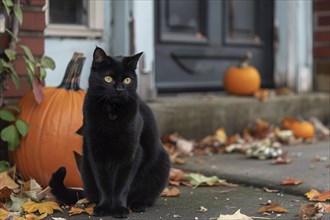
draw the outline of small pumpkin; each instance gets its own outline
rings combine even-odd
[[[302,138],[306,139],[313,138],[314,136],[315,131],[314,127],[312,123],[307,121],[299,121],[292,118],[287,117],[282,120],[282,125],[285,129],[292,130],[296,138]]]
[[[230,67],[226,72],[224,78],[224,89],[230,94],[244,96],[252,95],[258,90],[259,90],[261,82],[261,78],[259,73],[257,69],[254,67],[249,65],[248,62],[252,57],[252,54],[248,52],[243,59],[238,67]]]
[[[29,131],[26,137],[22,139],[19,147],[11,155],[12,162],[15,164],[18,170],[25,179],[34,178],[43,186],[47,186],[52,173],[56,171],[61,166],[67,167],[67,176],[64,183],[68,186],[82,187],[82,184],[74,156],[74,152],[82,154],[82,137],[74,133],[81,127],[83,118],[82,113],[82,107],[85,94],[85,91],[80,89],[79,84],[81,71],[85,58],[81,53],[75,53],[68,66],[62,82],[58,87],[43,87],[44,99],[39,105],[35,100],[32,92],[28,93],[20,99],[21,112],[19,116],[21,118],[29,124]]]

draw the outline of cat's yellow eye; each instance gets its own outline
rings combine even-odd
[[[123,82],[125,84],[130,84],[132,80],[130,79],[132,78],[125,78]]]
[[[105,76],[104,79],[107,83],[111,83],[113,80],[114,79],[110,76]]]

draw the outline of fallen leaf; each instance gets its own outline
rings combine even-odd
[[[325,210],[325,213],[330,213],[330,204],[322,203],[321,203]]]
[[[42,213],[44,214],[40,215],[39,216],[32,213],[27,213],[29,214],[26,214],[24,219],[29,220],[39,220],[44,218],[47,217],[47,213]]]
[[[81,208],[79,208],[74,206],[70,208],[69,213],[70,216],[74,215],[78,215],[82,213],[85,213],[85,209]]]
[[[258,119],[249,127],[250,134],[259,139],[263,139],[267,137],[267,136],[271,131],[271,127],[267,122],[260,119]]]
[[[172,189],[166,188],[165,188],[161,194],[162,197],[175,197],[179,196],[181,192],[178,188],[174,187]]]
[[[277,88],[275,92],[277,96],[278,95],[289,95],[293,93],[288,87],[280,87],[282,88]]]
[[[220,179],[216,176],[207,177],[201,174],[195,173],[189,173],[184,176],[184,179],[188,181],[193,187],[197,187],[200,185],[204,185],[213,186],[218,184],[221,182],[227,182],[224,180]]]
[[[46,201],[39,203],[29,200],[22,205],[24,211],[28,213],[33,213],[37,211],[41,214],[45,214],[49,215],[54,213],[54,210],[57,210],[62,212],[62,210],[56,202],[50,201]]]
[[[279,157],[277,158],[272,160],[272,164],[276,164],[281,165],[289,164],[293,161],[291,159],[281,158],[283,157]]]
[[[59,217],[52,217],[53,220],[67,220],[65,218]]]
[[[184,178],[185,172],[180,169],[172,168],[170,170],[169,179],[173,181],[179,181],[184,180]]]
[[[92,204],[88,206],[85,210],[87,213],[87,214],[91,216],[92,214],[93,216],[93,210],[95,206],[95,204]]]
[[[20,220],[26,220],[25,218],[21,218],[21,216],[19,212],[10,212],[3,209],[0,209],[0,219],[11,220],[9,219]]]
[[[203,206],[200,206],[199,210],[198,211],[198,212],[205,213],[208,209]]]
[[[284,185],[298,185],[304,182],[301,180],[288,177],[289,178],[284,179],[281,184]]]
[[[4,188],[5,187],[9,188],[10,189],[15,189],[19,187],[19,185],[9,176],[7,171],[3,172],[1,172],[0,175],[0,189]]]
[[[227,140],[227,135],[224,128],[218,128],[220,129],[216,130],[214,137],[219,143],[225,143]]]
[[[284,208],[279,206],[280,205],[279,202],[276,202],[276,203],[269,205],[265,205],[267,206],[261,207],[258,211],[258,213],[272,212],[287,213],[288,211],[288,210]]]
[[[13,195],[11,195],[10,198],[12,202],[10,207],[9,210],[15,212],[21,212],[23,211],[22,206],[28,199],[29,198],[25,198],[17,197]]]
[[[50,189],[47,186],[47,188],[43,190],[43,188],[39,185],[35,179],[30,179],[30,180],[24,183],[23,185],[23,189],[22,193],[33,200],[34,201],[38,202],[45,198],[49,192]]]
[[[0,202],[4,203],[8,201],[9,199],[10,201],[10,196],[12,193],[12,189],[7,188],[9,187],[5,187],[1,189],[0,192]]]
[[[10,212],[3,209],[0,209],[0,219],[6,219],[7,217]]]
[[[311,190],[305,194],[310,201],[324,202],[325,201],[330,200],[330,191],[326,191],[322,192],[321,193],[314,189]]]
[[[186,160],[179,158],[175,158],[174,161],[176,164],[181,164],[179,165],[184,164],[186,163]]]
[[[276,193],[280,191],[278,190],[269,189],[265,187],[262,189],[266,192],[271,193]]]
[[[312,188],[309,192],[305,193],[306,197],[309,199],[313,198],[314,196],[319,195],[319,192],[317,190],[313,189]]]
[[[269,91],[266,89],[260,89],[258,90],[254,93],[254,96],[260,101],[266,101],[269,97]]]
[[[317,156],[319,155],[316,156],[313,158],[313,162],[324,162],[328,160],[328,158],[324,156]]]
[[[180,182],[178,181],[169,180],[169,184],[175,186],[179,186],[180,184]]]
[[[241,214],[240,209],[238,210],[232,215],[221,215],[216,219],[219,220],[251,220],[253,219],[243,214]]]
[[[320,203],[312,204],[314,203],[308,203],[306,204],[302,204],[298,212],[298,217],[302,220],[311,220],[309,219],[316,220],[321,219],[325,212],[325,210],[324,206]]]

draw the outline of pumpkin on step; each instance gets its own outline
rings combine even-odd
[[[61,166],[65,166],[68,173],[64,183],[68,186],[82,187],[82,184],[74,156],[74,151],[82,154],[82,137],[75,133],[82,125],[83,116],[82,115],[82,108],[85,92],[79,88],[80,75],[85,59],[83,55],[79,53],[75,53],[68,66],[62,82],[57,88],[47,87],[43,88],[44,96],[43,100],[39,105],[35,100],[32,92],[23,96],[19,103],[21,107],[21,112],[19,116],[21,118],[29,124],[29,131],[26,137],[22,139],[19,147],[11,155],[12,161],[25,179],[35,178],[43,187],[48,186],[48,182],[52,174]]]
[[[313,138],[315,133],[313,124],[311,122],[305,121],[299,121],[292,118],[286,117],[288,118],[284,118],[281,123],[284,128],[293,131],[295,137],[298,138],[302,138],[306,139]]]
[[[255,67],[249,65],[248,62],[251,59],[252,55],[251,53],[247,53],[244,58],[241,62],[239,67],[230,67],[226,72],[224,78],[224,89],[230,94],[243,96],[252,95],[260,88],[261,80],[260,75],[258,71]]]

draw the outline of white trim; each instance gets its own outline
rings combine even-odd
[[[275,62],[274,69],[275,85],[276,87],[287,86],[291,89],[297,92],[306,92],[312,90],[313,77],[312,68],[313,64],[312,49],[312,2],[303,0],[289,1],[275,0],[275,24],[279,29],[279,46],[275,52]]]
[[[44,8],[45,12],[46,19],[46,27],[44,32],[45,36],[64,37],[98,38],[102,37],[104,25],[104,2],[100,1],[88,0],[88,26],[82,25],[73,25],[53,24],[49,24],[49,0],[47,0]]]

